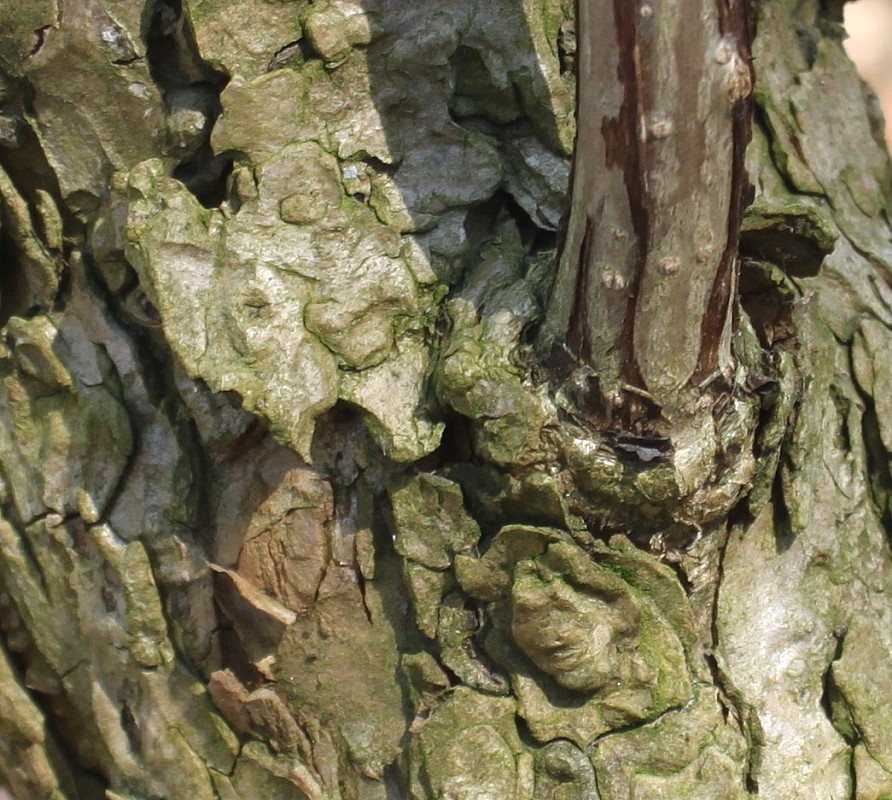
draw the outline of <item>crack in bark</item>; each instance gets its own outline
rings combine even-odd
[[[218,207],[225,198],[227,179],[232,170],[233,159],[225,154],[215,155],[209,142],[215,122],[222,112],[219,96],[229,79],[228,75],[213,67],[201,57],[187,9],[180,0],[147,0],[146,15],[149,21],[144,35],[151,75],[164,97],[168,113],[169,149],[178,162],[172,171],[172,176],[183,183],[205,207]],[[202,121],[196,126],[195,115]]]

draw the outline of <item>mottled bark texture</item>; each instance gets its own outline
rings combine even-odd
[[[147,0],[24,0],[0,5],[0,394],[0,778],[20,800],[581,800],[889,798],[892,794],[892,474],[892,252],[889,163],[866,94],[842,49],[841,4],[833,0],[580,2],[579,16],[561,0]],[[750,90],[755,108],[746,166],[755,197],[737,232]],[[578,60],[580,123],[572,192],[569,186]]]

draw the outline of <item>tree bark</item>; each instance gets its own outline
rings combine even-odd
[[[545,326],[546,340],[596,370],[604,404],[633,423],[648,417],[692,415],[685,403],[703,397],[703,387],[732,369],[731,334],[737,240],[747,186],[743,154],[750,135],[752,77],[748,9],[744,3],[628,4],[603,1],[578,4],[578,129],[567,236]]]
[[[0,8],[0,395],[0,778],[19,800],[236,800],[259,797],[286,800],[655,800],[662,797],[879,800],[892,795],[892,563],[889,546],[892,437],[890,167],[870,100],[843,52],[840,1],[613,0],[477,0],[419,4],[394,0],[147,0],[26,0]]]

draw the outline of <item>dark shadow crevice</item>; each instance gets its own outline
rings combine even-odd
[[[188,13],[181,0],[149,0],[144,9],[142,34],[146,45],[150,74],[162,93],[168,116],[168,154],[175,162],[171,175],[183,183],[205,207],[217,207],[225,200],[227,179],[232,170],[233,160],[229,154],[215,154],[210,144],[210,137],[215,123],[222,111],[219,98],[230,77],[220,68],[212,65],[201,57]]]

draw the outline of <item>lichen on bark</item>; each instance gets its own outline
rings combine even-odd
[[[563,325],[558,245],[574,145],[574,61],[594,55],[568,1],[458,0],[434,4],[365,0],[151,0],[28,1],[0,8],[0,378],[0,778],[21,798],[160,798],[643,800],[664,797],[879,800],[892,791],[888,724],[890,432],[888,157],[874,140],[860,85],[840,46],[839,3],[752,3],[757,111],[746,166],[757,197],[742,222],[736,273],[732,229],[743,156],[726,90],[746,96],[747,50],[730,18],[688,26],[669,2],[613,3],[614,22],[674,31],[700,56],[712,100],[703,128],[677,117],[690,99],[673,79],[693,66],[684,58],[635,79],[648,105],[654,231],[673,217],[659,186],[698,135],[737,171],[688,198],[700,227],[671,238],[686,258],[651,241],[652,268],[670,280],[709,238],[724,277],[689,287],[685,309],[719,297],[701,364],[703,327],[637,319],[632,343],[644,382],[554,331]],[[606,336],[623,266],[598,246],[601,288],[583,287],[589,321]],[[644,411],[657,396],[666,417],[604,416],[611,379]],[[638,311],[655,314],[676,295],[644,292]],[[685,375],[660,367],[671,342]],[[699,384],[720,366],[725,384]]]

